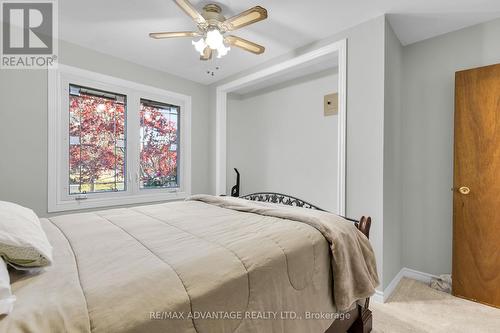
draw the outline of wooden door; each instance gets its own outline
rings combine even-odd
[[[453,270],[452,274],[454,295],[494,306],[500,307],[500,64],[491,66],[456,72],[455,93],[454,181],[453,209]]]

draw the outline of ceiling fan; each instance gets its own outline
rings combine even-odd
[[[260,21],[267,18],[267,10],[261,6],[256,6],[230,18],[226,19],[221,13],[222,9],[218,4],[208,4],[204,6],[201,14],[188,0],[174,0],[181,9],[192,18],[197,25],[199,31],[164,32],[150,33],[149,36],[155,39],[161,39],[179,37],[202,37],[197,41],[191,41],[195,48],[200,54],[200,60],[210,60],[215,50],[217,51],[217,57],[220,58],[226,55],[230,49],[226,44],[231,45],[256,54],[262,54],[266,50],[263,46],[233,35],[224,35],[227,33]]]

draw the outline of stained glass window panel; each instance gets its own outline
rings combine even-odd
[[[178,172],[179,162],[179,125],[180,107],[178,106],[141,99],[140,108],[140,189],[168,188],[179,188],[179,176]]]
[[[125,139],[126,131],[125,127],[126,97],[118,94],[91,89],[70,84],[69,108],[69,194],[76,194],[125,191],[126,148]]]

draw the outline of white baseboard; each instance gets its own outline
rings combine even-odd
[[[385,291],[376,290],[376,294],[372,296],[373,301],[379,303],[385,303],[390,296],[394,291],[401,280],[404,277],[420,281],[424,283],[429,284],[432,278],[436,278],[437,276],[423,272],[417,271],[409,268],[403,267],[394,278],[384,290]]]
[[[404,277],[410,278],[419,281],[426,283],[430,283],[431,279],[434,278],[438,278],[438,276],[431,274],[415,270],[408,268],[407,269],[406,267],[401,270],[404,271],[403,276]]]
[[[371,295],[371,300],[377,303],[384,303],[384,299],[383,297],[384,293],[382,291],[378,290],[377,289],[375,293],[372,297]]]
[[[401,280],[405,275],[406,269],[407,268],[402,268],[389,284],[384,290],[382,293],[383,300],[382,303],[385,303],[386,301],[389,297],[394,291]]]

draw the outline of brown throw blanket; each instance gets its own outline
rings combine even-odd
[[[356,301],[373,295],[379,283],[374,253],[369,241],[352,223],[339,216],[326,212],[302,208],[251,201],[228,197],[221,197],[206,195],[195,195],[188,199],[200,201],[223,208],[301,222],[309,225],[320,231],[330,244],[332,258],[331,263],[333,275],[333,295],[336,307],[341,311],[348,310]]]

